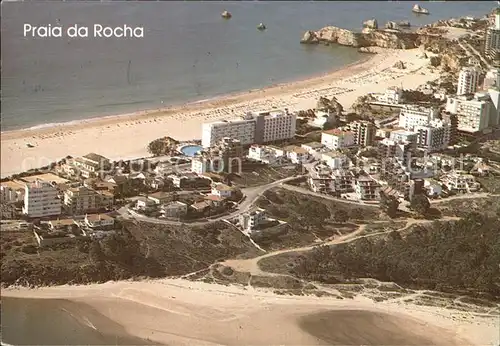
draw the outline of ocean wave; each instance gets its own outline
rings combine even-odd
[[[26,128],[14,129],[3,131],[0,133],[4,133],[18,131],[30,131],[39,130],[47,128],[51,128],[61,126],[68,126],[84,124],[89,122],[93,122],[97,120],[103,120],[129,116],[136,115],[142,112],[140,111],[136,113],[131,113],[116,115],[100,116],[69,121],[58,122],[52,123],[48,123],[31,126]]]

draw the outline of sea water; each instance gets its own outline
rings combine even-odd
[[[411,11],[412,4],[405,2],[260,2],[87,2],[71,1],[67,2],[8,2],[2,4],[2,38],[1,42],[2,76],[2,131],[126,113],[211,98],[224,94],[258,88],[280,82],[299,79],[336,69],[359,60],[361,56],[356,49],[334,45],[328,46],[301,45],[299,41],[306,30],[316,30],[328,25],[360,30],[362,22],[373,17],[382,25],[387,21],[409,20],[415,27],[446,18],[467,15],[480,16],[492,9],[494,2],[463,2],[425,3],[431,14],[427,16],[416,16]],[[34,26],[92,27],[96,24],[108,27],[144,27],[143,37],[109,38],[92,36],[80,38],[58,37],[23,37],[23,24]],[[224,8],[233,14],[228,21],[220,17]],[[262,22],[268,30],[260,31],[255,27]]]

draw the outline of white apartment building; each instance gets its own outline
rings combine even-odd
[[[84,220],[86,225],[91,228],[108,227],[113,226],[114,224],[114,218],[108,215],[104,214],[87,214],[89,215],[85,215],[85,219]]]
[[[396,142],[401,142],[399,141],[408,142],[417,145],[418,135],[416,132],[404,130],[394,130],[390,132],[390,139]]]
[[[493,104],[489,95],[481,93],[476,93],[474,97],[466,96],[449,97],[446,106],[446,111],[457,115],[458,121],[457,129],[461,131],[473,133],[476,132],[481,131],[489,127],[490,123],[490,115],[498,117],[498,113]]]
[[[401,88],[393,86],[386,89],[386,90],[383,94],[376,97],[377,101],[382,103],[391,104],[400,104],[402,100],[402,97],[403,91]]]
[[[467,66],[469,67],[463,67],[459,73],[457,91],[457,95],[465,95],[475,93],[477,89],[479,83],[479,79],[481,71],[477,67],[473,67]]]
[[[460,192],[474,192],[480,189],[480,183],[476,182],[475,177],[469,174],[466,174],[460,171],[453,171],[441,178],[441,179],[446,187],[450,190]]]
[[[60,215],[61,213],[61,202],[58,196],[58,189],[49,183],[41,180],[37,180],[26,184],[25,187],[24,201],[23,214],[26,214],[28,217],[37,218]]]
[[[111,193],[103,191],[96,191],[83,186],[80,187],[70,188],[64,191],[64,199],[63,201],[65,210],[70,213],[75,214],[83,214],[88,211],[97,210],[103,208],[110,208],[113,204],[113,196]]]
[[[358,120],[360,121],[355,121],[348,124],[348,128],[354,135],[354,139],[355,145],[363,147],[370,146],[372,145],[375,138],[376,130],[374,123],[364,120]]]
[[[417,144],[418,147],[426,149],[430,151],[436,151],[444,149],[448,147],[450,138],[451,128],[450,124],[438,119],[434,119],[426,126],[419,126],[414,129],[418,133]]]
[[[72,161],[73,165],[81,174],[84,178],[88,178],[97,176],[106,173],[106,171],[110,165],[110,160],[104,156],[94,153],[90,153],[81,157],[77,157]]]
[[[495,16],[495,20],[493,26],[487,29],[486,35],[485,48],[485,54],[490,58],[494,58],[499,51],[500,53],[500,10],[497,9]]]
[[[314,155],[316,154],[324,148],[324,145],[318,142],[309,142],[311,143],[306,143],[301,145],[302,148],[306,149],[306,150],[310,155]]]
[[[195,173],[195,174],[199,175],[210,172],[214,172],[218,173],[223,172],[223,160],[218,158],[211,160],[210,158],[206,158],[201,156],[194,156],[191,161],[191,172]]]
[[[291,113],[286,108],[284,111],[280,110],[276,110],[253,113],[251,114],[256,123],[255,135],[256,143],[265,143],[293,138],[295,136],[296,128],[296,114]]]
[[[348,160],[347,156],[335,151],[330,151],[332,152],[327,152],[322,154],[321,156],[321,160],[332,169],[340,169],[346,165],[347,165],[348,161]]]
[[[413,130],[414,126],[423,126],[427,125],[430,121],[438,116],[438,110],[434,108],[430,108],[414,106],[406,106],[405,108],[401,109],[399,117],[399,127],[409,130]]]
[[[376,181],[369,176],[360,176],[355,180],[354,187],[354,191],[356,195],[359,200],[375,200],[379,198],[379,190],[380,186]]]
[[[351,171],[341,170],[334,170],[324,164],[318,163],[309,171],[308,182],[309,186],[314,192],[331,194],[329,193],[345,193],[353,191],[353,186],[354,176]]]
[[[322,132],[321,139],[321,143],[325,146],[330,149],[338,150],[339,149],[351,147],[355,145],[354,134],[350,131],[346,131],[339,129],[334,129]]]
[[[277,158],[274,151],[265,146],[254,144],[249,149],[249,151],[247,155],[247,158],[260,162],[271,165],[277,162]]]
[[[286,154],[288,159],[290,159],[291,162],[295,164],[303,164],[307,163],[309,159],[309,155],[308,151],[304,148],[297,146],[295,146],[289,150],[288,149]]]
[[[496,88],[500,88],[500,68],[492,68],[486,73],[483,84],[483,90],[488,90],[488,89],[496,87]]]
[[[255,143],[256,122],[252,119],[236,119],[234,120],[220,121],[202,124],[202,146],[206,148],[213,146],[218,143],[224,138],[227,137],[238,140],[244,145]]]
[[[229,198],[236,192],[235,188],[222,183],[214,183],[212,187],[211,194],[217,196],[221,198]]]
[[[500,124],[500,87],[493,89],[489,89],[489,95],[493,105],[493,109],[492,111],[493,115],[492,117],[490,113],[490,124],[491,126],[495,126]]]
[[[254,208],[256,209],[250,211],[246,213],[241,214],[239,217],[239,223],[242,228],[247,231],[252,231],[254,228],[263,223],[267,220],[266,213],[265,215],[265,210],[260,208]]]

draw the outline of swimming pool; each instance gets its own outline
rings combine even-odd
[[[197,145],[187,145],[180,148],[180,151],[186,156],[192,157],[201,150],[202,150],[202,147]]]

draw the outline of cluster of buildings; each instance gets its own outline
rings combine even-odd
[[[51,173],[26,177],[17,180],[2,182],[0,187],[2,203],[10,203],[23,202],[22,210],[22,214],[30,218],[44,218],[58,216],[62,214],[75,214],[75,215],[109,209],[113,206],[114,200],[113,192],[108,189],[112,186],[101,186],[94,189],[78,183],[73,183],[56,175]]]
[[[480,87],[481,71],[478,67],[464,67],[459,74],[458,82],[457,95],[448,97],[445,110],[448,113],[456,117],[457,125],[457,130],[468,133],[478,133],[500,125],[500,62],[496,60],[495,65],[484,77],[484,81],[482,87]]]
[[[186,199],[179,200],[179,197],[171,193],[161,191],[149,194],[147,196],[137,198],[134,209],[144,214],[156,215],[161,218],[168,218],[185,219],[189,217],[196,218],[212,215],[217,213],[224,212],[229,204],[234,204],[241,196],[241,192],[237,188],[221,183],[212,183],[209,187],[207,193],[198,192],[194,192],[188,195]]]
[[[191,158],[190,172],[168,172],[158,164],[154,173],[146,171],[132,174],[122,174],[106,157],[93,153],[76,158],[71,158],[56,167],[56,172],[69,177],[72,181],[62,179],[55,174],[36,177],[27,177],[2,183],[0,189],[1,201],[13,204],[22,202],[22,214],[33,219],[52,219],[36,235],[38,243],[48,244],[52,233],[71,228],[74,237],[89,235],[99,225],[105,228],[112,225],[112,218],[103,213],[112,209],[117,195],[123,193],[123,186],[132,181],[157,191],[137,200],[136,208],[140,210],[156,210],[164,217],[183,217],[190,213],[202,215],[227,203],[235,195],[235,189],[210,178],[211,173],[240,173],[245,159],[271,165],[287,162],[307,166],[309,187],[315,192],[342,195],[349,194],[360,200],[378,200],[381,191],[409,199],[417,191],[427,191],[428,196],[439,196],[446,190],[457,192],[478,191],[479,185],[468,172],[453,169],[444,173],[414,159],[416,151],[422,151],[434,158],[439,157],[436,153],[454,144],[459,134],[482,134],[500,125],[500,10],[496,11],[493,24],[486,32],[485,56],[494,61],[494,66],[483,77],[480,63],[472,63],[459,72],[456,95],[439,94],[433,96],[445,103],[443,109],[431,105],[421,106],[403,103],[403,88],[391,87],[381,94],[371,94],[373,101],[397,110],[399,114],[382,125],[365,120],[350,122],[344,126],[324,131],[316,142],[294,145],[276,145],[295,138],[297,114],[286,109],[248,113],[237,119],[204,123],[202,127],[202,150]],[[176,189],[205,189],[210,193],[202,194],[191,203],[171,199],[171,194],[160,191],[167,183]],[[242,229],[251,230],[267,220],[264,210],[257,209],[241,215],[239,222]],[[335,115],[327,109],[317,109],[313,125],[320,127],[337,122]],[[352,153],[365,147],[372,148],[377,155],[370,159],[357,156],[356,165],[351,161]],[[80,220],[66,218],[59,220],[64,214],[73,217],[87,216]],[[98,221],[91,215],[99,215]]]
[[[70,176],[80,176],[84,178],[90,178],[94,177],[101,176],[110,170],[111,167],[111,163],[109,159],[101,155],[94,153],[90,153],[80,157],[68,159],[66,163],[61,166],[62,172]]]
[[[47,173],[34,176],[29,176],[14,180],[2,182],[0,186],[2,207],[11,207],[11,212],[8,218],[16,218],[20,213],[31,220],[41,220],[38,226],[33,227],[34,236],[40,247],[88,238],[101,238],[114,232],[114,218],[105,212],[110,211],[114,203],[114,196],[112,192],[102,186],[95,189],[62,178],[52,173]],[[23,204],[17,212],[16,207],[18,203]]]
[[[395,105],[395,106],[399,105],[403,103],[403,89],[399,87],[395,86],[394,86],[387,88],[384,93],[379,94],[377,93],[373,93],[370,95],[374,98],[375,102],[375,104],[378,103],[386,105]]]
[[[87,214],[82,217],[61,218],[55,219],[49,221],[41,222],[39,226],[35,226],[33,231],[35,239],[40,247],[44,247],[58,244],[65,243],[87,238],[94,239],[100,239],[115,232],[114,229],[115,222],[114,218],[106,214]]]
[[[191,172],[198,174],[203,174],[208,172],[223,173],[241,172],[242,159],[244,155],[242,142],[238,139],[235,139],[231,137],[222,137],[212,145],[206,148],[193,157],[191,163]]]

